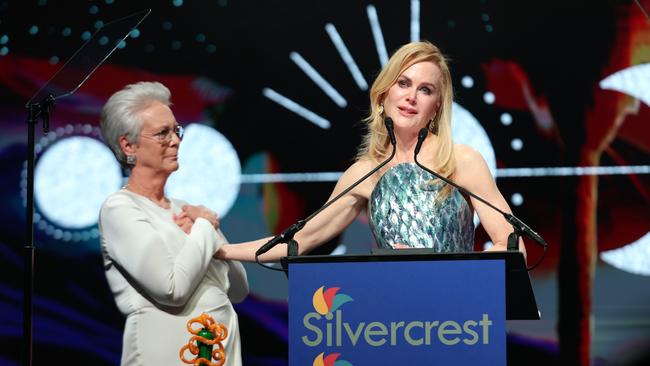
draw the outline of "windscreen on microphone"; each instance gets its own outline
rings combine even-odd
[[[426,138],[428,134],[428,130],[427,128],[423,128],[419,131],[418,136],[418,138],[414,153],[415,157],[416,156],[418,155],[423,143],[423,142]]]
[[[385,126],[389,135],[390,141],[393,146],[397,145],[396,144],[396,140],[395,136],[394,129],[393,121],[391,117],[385,117],[384,122]]]

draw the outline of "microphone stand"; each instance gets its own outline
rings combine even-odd
[[[420,163],[417,158],[423,142],[426,138],[429,132],[428,128],[422,128],[419,132],[416,146],[414,154],[414,160],[416,165],[441,180],[457,189],[462,193],[472,197],[485,204],[502,215],[506,221],[512,225],[514,231],[508,236],[507,245],[507,251],[518,251],[519,238],[523,235],[531,239],[539,244],[543,247],[545,256],[547,248],[547,243],[543,238],[515,216],[500,209],[484,199],[447,178],[433,171]],[[541,261],[541,260],[533,266],[529,269],[535,268]]]
[[[35,160],[35,126],[40,118],[43,124],[43,133],[48,134],[50,125],[50,113],[55,103],[53,95],[50,94],[40,102],[27,104],[28,116],[27,120],[28,130],[28,142],[26,204],[26,243],[23,248],[24,256],[25,275],[24,280],[24,290],[23,333],[24,337],[23,354],[24,365],[32,365],[32,353],[33,337],[32,333],[33,325],[33,300],[34,278],[34,262],[35,252],[33,227],[34,219],[34,182]]]
[[[298,242],[294,239],[294,235],[304,227],[306,223],[357,186],[392,160],[396,153],[396,142],[393,129],[393,122],[390,117],[386,117],[384,122],[387,129],[392,147],[392,151],[389,157],[339,194],[310,215],[304,219],[298,221],[270,240],[257,250],[255,254],[255,259],[258,264],[262,265],[259,260],[259,256],[265,253],[278,244],[283,243],[288,243],[287,256],[293,256],[298,255]]]
[[[98,29],[89,40],[84,43],[63,66],[26,104],[28,111],[27,123],[28,127],[27,148],[26,226],[26,243],[23,250],[25,271],[24,281],[23,324],[23,365],[32,366],[33,332],[34,264],[35,253],[34,236],[34,183],[35,159],[35,126],[40,118],[43,122],[43,133],[48,134],[50,127],[50,114],[56,100],[74,94],[81,86],[118,47],[129,35],[149,14],[151,10],[147,9],[107,23]],[[112,46],[107,46],[98,41],[103,36],[119,41]],[[56,96],[48,91],[56,91]]]

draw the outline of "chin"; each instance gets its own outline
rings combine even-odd
[[[179,165],[177,161],[173,161],[175,162],[168,164],[169,165],[165,166],[165,170],[169,171],[170,173],[178,170],[179,169]]]

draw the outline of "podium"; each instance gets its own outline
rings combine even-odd
[[[284,257],[281,261],[289,278],[289,365],[342,366],[409,364],[407,366],[426,365],[506,365],[505,320],[536,319],[540,318],[523,256],[520,252],[498,252],[434,253],[426,249],[378,250],[372,255],[306,256]]]

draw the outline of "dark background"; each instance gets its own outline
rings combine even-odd
[[[546,238],[550,248],[543,264],[530,274],[543,320],[509,323],[509,357],[512,364],[553,364],[561,358],[560,345],[572,336],[557,330],[559,317],[567,324],[593,316],[595,326],[573,344],[588,344],[587,352],[597,364],[634,363],[650,345],[650,302],[648,274],[602,261],[598,254],[636,243],[646,247],[627,259],[649,264],[648,234],[650,223],[648,174],[584,175],[498,176],[506,168],[601,166],[649,166],[648,106],[625,94],[602,89],[598,83],[612,73],[650,61],[650,25],[634,1],[473,1],[420,1],[420,37],[438,45],[449,56],[457,101],[482,123],[496,154],[498,186],[508,201],[516,193],[525,198],[521,204],[510,203],[517,215]],[[233,144],[245,173],[342,172],[353,160],[364,127],[359,122],[368,111],[368,94],[356,85],[323,27],[329,22],[335,25],[369,85],[381,67],[367,16],[368,5],[376,7],[388,55],[410,39],[411,1],[147,1],[0,1],[0,49],[0,158],[2,162],[0,232],[0,364],[19,365],[22,342],[22,247],[25,243],[25,212],[20,183],[26,151],[25,103],[83,43],[83,32],[95,32],[97,21],[107,22],[149,7],[153,11],[138,28],[140,37],[128,39],[126,47],[115,52],[75,95],[57,104],[52,121],[53,128],[70,124],[97,125],[99,110],[109,96],[124,85],[141,80],[160,80],[171,88],[178,120],[200,121],[220,132]],[[119,363],[123,318],[116,309],[104,277],[97,238],[65,243],[37,229],[34,313],[34,364],[56,363],[109,365]],[[275,233],[318,208],[327,199],[334,182],[242,184],[238,200],[222,222],[224,232],[233,243]],[[236,308],[240,316],[245,365],[286,365],[286,280],[281,275],[247,264],[253,294]],[[347,99],[347,107],[339,108],[288,58],[291,51],[298,52]],[[269,87],[332,122],[331,129],[321,129],[263,96],[262,89]],[[342,243],[359,250],[369,250],[373,243],[363,216],[341,236],[317,251],[326,254]],[[530,263],[541,257],[541,250],[531,242],[527,245]],[[488,238],[479,226],[475,243],[479,250]],[[206,97],[196,85],[205,85],[218,96]],[[635,96],[650,92],[640,78]],[[520,151],[510,147],[514,136],[525,143]],[[497,95],[494,103],[483,102],[486,90]],[[475,81],[470,89],[460,83],[467,74]],[[510,126],[498,121],[505,112],[513,117]],[[562,311],[577,306],[579,315]],[[594,267],[581,253],[593,255]],[[557,271],[563,257],[566,270]],[[29,34],[35,24],[39,32]],[[625,106],[636,106],[630,114]]]

